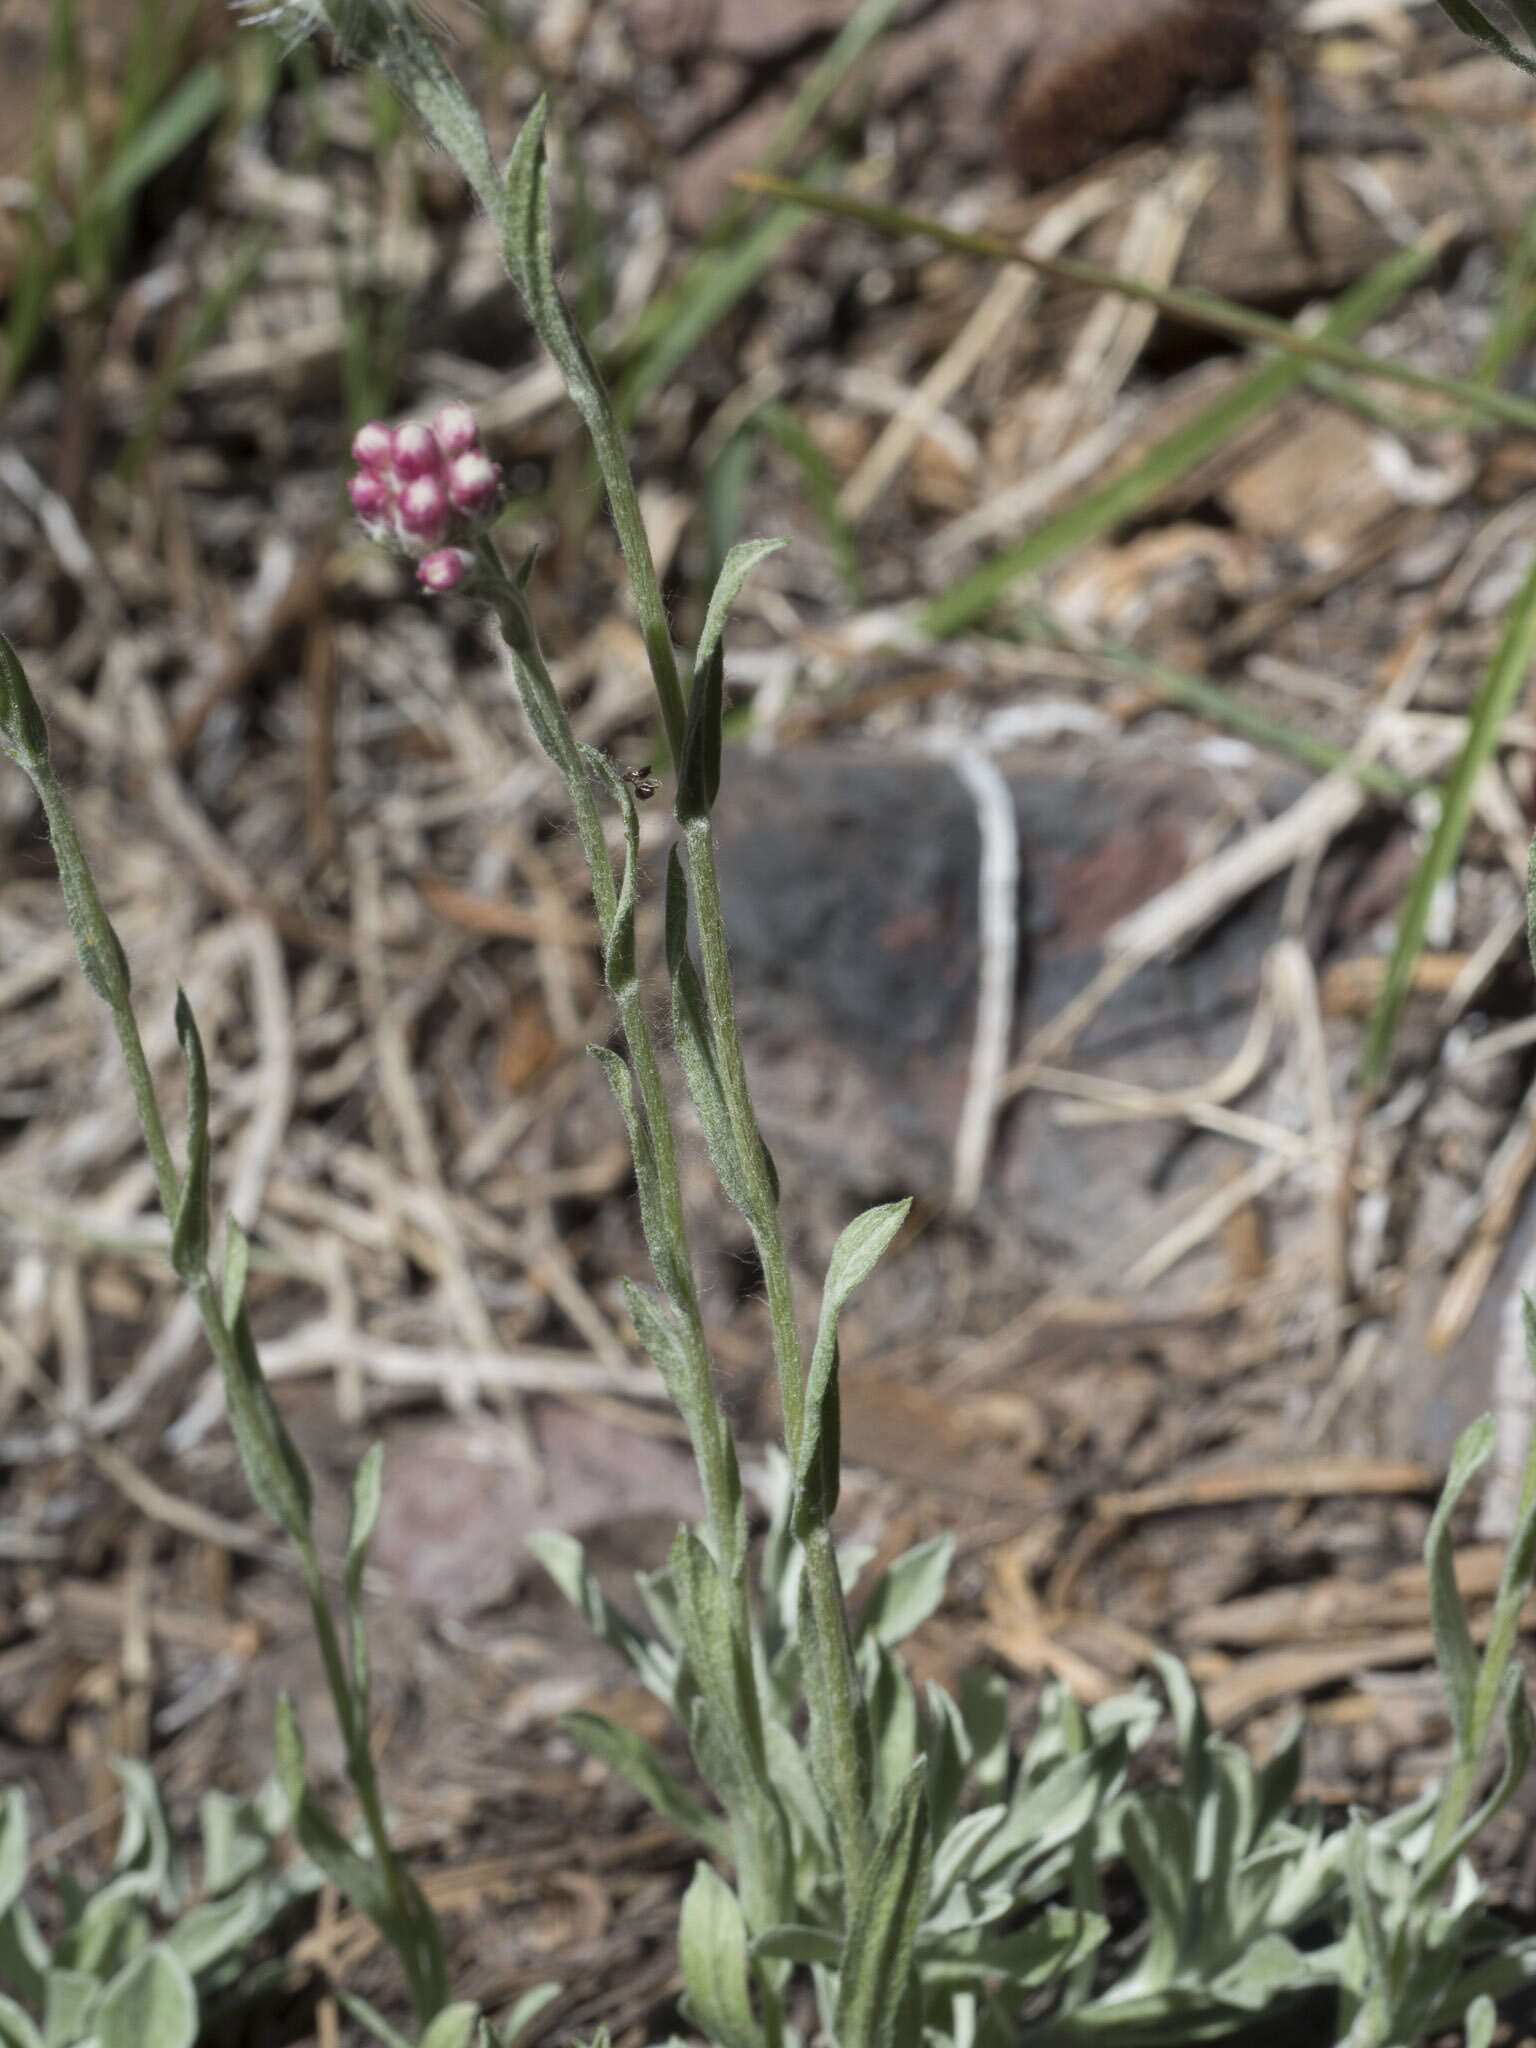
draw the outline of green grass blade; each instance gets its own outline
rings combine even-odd
[[[859,201],[825,188],[744,171],[735,180],[743,189],[797,202],[811,210],[854,220],[889,235],[922,235],[946,247],[994,262],[1019,264],[1053,280],[1151,305],[1173,319],[1223,336],[1275,348],[1278,352],[1432,394],[1464,406],[1476,417],[1536,430],[1536,401],[1486,387],[1475,380],[1448,377],[1366,353],[1327,328],[1317,336],[1304,335],[1271,316],[1196,289],[1152,284],[1103,266],[1070,258],[1036,256],[999,237],[957,230],[924,216]],[[1448,218],[1430,226],[1415,247],[1431,246],[1431,258],[1442,250],[1455,229]]]
[[[228,97],[228,86],[220,68],[209,61],[192,73],[160,108],[123,142],[113,155],[91,197],[90,212],[108,217],[137,193],[159,171],[169,163],[221,113]]]
[[[631,422],[649,395],[664,387],[708,332],[752,289],[801,224],[801,208],[781,205],[728,248],[702,257],[684,280],[686,287],[670,300],[670,319],[651,347],[623,377],[616,392],[615,407],[621,422]]]
[[[250,228],[237,244],[224,273],[199,301],[191,320],[156,375],[132,433],[118,457],[117,474],[131,482],[157,435],[189,364],[208,343],[258,273],[274,238],[274,231],[264,225]]]
[[[1041,610],[1029,624],[1036,625],[1040,639],[1079,654],[1095,664],[1123,676],[1256,744],[1323,772],[1349,773],[1362,787],[1389,798],[1402,799],[1424,786],[1378,763],[1354,761],[1347,751],[1317,736],[1293,728],[1247,706],[1218,683],[1140,653],[1120,643],[1066,631],[1049,612]]]
[[[1436,0],[1441,10],[1457,28],[1523,71],[1536,75],[1536,63],[1494,26],[1470,0]]]
[[[1441,815],[1435,834],[1415,873],[1401,916],[1387,972],[1370,1023],[1361,1064],[1364,1086],[1374,1089],[1385,1077],[1395,1036],[1422,943],[1436,887],[1454,870],[1472,812],[1477,777],[1495,749],[1504,720],[1519,697],[1536,655],[1536,563],[1535,559],[1508,614],[1497,649],[1472,708],[1467,738],[1443,789]]]
[[[776,171],[811,131],[835,92],[888,25],[900,0],[864,0],[804,80],[769,142],[758,167],[764,174]],[[680,279],[656,299],[637,317],[620,345],[621,353],[633,357],[651,348],[669,330],[681,307],[690,301],[719,250],[735,241],[750,204],[742,194],[733,194],[705,233],[704,243]]]
[[[977,621],[1012,584],[1151,505],[1195,467],[1284,398],[1307,374],[1307,363],[1298,357],[1266,364],[1152,449],[1117,479],[1071,503],[1012,548],[1003,551],[922,609],[916,622],[920,630],[936,638],[947,638]],[[1395,303],[1432,262],[1438,243],[1430,238],[1394,254],[1336,302],[1324,332],[1345,335],[1363,330]]]
[[[861,576],[859,549],[854,533],[839,509],[837,479],[827,455],[796,413],[777,400],[769,400],[753,416],[753,423],[761,427],[799,469],[809,497],[835,557],[847,597],[855,606],[860,602]]]
[[[1491,326],[1479,355],[1475,375],[1479,381],[1495,384],[1512,361],[1522,352],[1536,327],[1536,208],[1527,216],[1513,249],[1510,253],[1501,278],[1499,300]]]

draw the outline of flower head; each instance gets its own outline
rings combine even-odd
[[[357,470],[347,485],[352,503],[368,537],[422,559],[419,577],[425,588],[442,592],[459,586],[473,565],[466,545],[487,531],[502,500],[502,472],[480,449],[478,424],[471,409],[458,401],[440,408],[431,426],[414,419],[391,429],[376,421],[358,428],[351,447]]]

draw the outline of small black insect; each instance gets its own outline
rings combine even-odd
[[[652,776],[650,762],[637,767],[623,766],[619,761],[611,744],[604,744],[602,751],[617,772],[621,781],[630,787],[637,801],[646,802],[657,794],[661,784]]]

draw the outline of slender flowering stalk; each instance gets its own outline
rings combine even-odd
[[[367,1646],[359,1602],[364,1559],[377,1512],[379,1455],[371,1452],[357,1475],[346,1579],[351,1661],[344,1654],[314,1528],[309,1476],[270,1396],[243,1300],[249,1246],[232,1219],[221,1276],[210,1270],[208,1083],[202,1043],[186,996],[178,993],[175,1024],[188,1069],[188,1141],[185,1173],[175,1163],[135,1013],[127,958],[98,894],[51,757],[46,726],[15,652],[0,633],[0,748],[28,774],[45,813],[69,918],[85,978],[108,1007],[121,1046],[163,1209],[171,1225],[171,1264],[196,1305],[223,1383],[228,1415],[249,1486],[260,1507],[283,1529],[294,1548],[343,1740],[347,1771],[358,1796],[373,1854],[371,1862],[350,1846],[316,1805],[305,1783],[303,1747],[291,1705],[284,1696],[277,1725],[279,1774],[301,1844],[384,1934],[400,1957],[418,2015],[428,2021],[448,2002],[446,1961],[435,1917],[393,1849],[372,1756]]]

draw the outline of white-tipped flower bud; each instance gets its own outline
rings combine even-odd
[[[352,456],[359,468],[386,477],[392,469],[393,443],[389,429],[379,422],[371,421],[360,427],[354,436],[351,446]]]
[[[395,429],[392,439],[392,454],[395,473],[404,481],[438,475],[443,467],[443,455],[432,430],[420,422],[410,421]]]
[[[424,588],[433,593],[446,593],[458,587],[465,579],[473,565],[473,557],[467,550],[458,548],[443,548],[434,551],[422,560],[417,569],[418,580]]]
[[[447,485],[449,497],[455,510],[469,518],[481,516],[495,504],[501,493],[501,470],[482,453],[475,451],[459,455],[449,467]]]
[[[449,503],[441,482],[434,476],[419,476],[406,485],[398,500],[396,523],[402,537],[408,541],[433,546],[445,536],[449,515]]]
[[[432,430],[444,457],[449,461],[479,449],[479,429],[474,413],[469,405],[461,401],[454,401],[442,406],[434,416]]]
[[[380,475],[370,470],[365,470],[349,480],[348,489],[350,498],[355,511],[365,527],[372,529],[386,525],[393,510],[394,494],[388,482]]]

